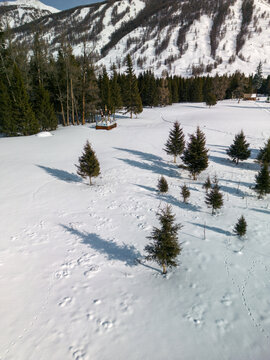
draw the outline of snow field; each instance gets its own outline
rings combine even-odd
[[[117,128],[111,131],[96,131],[92,126],[60,128],[47,137],[0,138],[0,151],[2,163],[0,221],[2,232],[0,244],[0,314],[3,331],[0,335],[0,360],[61,359],[174,359],[195,360],[208,359],[267,360],[269,356],[270,318],[269,281],[270,258],[268,197],[259,201],[251,187],[259,167],[254,161],[258,151],[270,135],[268,104],[261,103],[225,101],[210,109],[203,104],[179,104],[164,108],[145,109],[137,120],[119,116]],[[178,235],[183,249],[179,258],[180,266],[163,277],[157,264],[143,261],[144,249],[153,226],[158,226],[156,215],[158,207],[171,204],[177,220],[184,226]],[[171,158],[162,150],[175,120],[180,122],[186,135],[194,132],[198,124],[206,135],[210,156],[210,167],[194,181],[189,178],[188,173],[174,165]],[[90,187],[76,175],[76,164],[87,138],[91,143],[101,164],[101,176],[94,180],[94,186]],[[224,197],[224,206],[218,216],[212,216],[204,201],[205,193],[201,186],[208,175],[217,175]],[[236,166],[227,159],[226,149],[242,128],[252,148],[252,158]],[[231,233],[235,223],[241,215],[245,216],[248,226],[247,237],[241,241]],[[164,174],[169,184],[169,192],[161,196],[156,191],[157,179]],[[191,196],[187,206],[181,202],[180,187],[185,183],[190,187]],[[207,235],[204,241],[204,226]]]

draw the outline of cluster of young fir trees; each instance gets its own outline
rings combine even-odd
[[[178,242],[177,232],[183,225],[172,223],[175,219],[170,206],[166,206],[162,211],[158,213],[158,218],[161,224],[161,229],[155,228],[149,238],[153,242],[144,248],[148,254],[147,259],[154,260],[158,262],[163,268],[163,274],[168,266],[175,266],[177,257],[182,249]],[[190,135],[190,140],[185,149],[185,141],[183,131],[178,122],[175,122],[165,146],[166,153],[174,157],[174,162],[176,162],[176,157],[180,155],[184,164],[183,168],[187,169],[195,180],[197,175],[207,168],[208,164],[208,151],[205,147],[205,136],[198,127],[195,134]],[[257,157],[257,161],[261,164],[261,169],[255,177],[256,182],[254,189],[258,194],[259,198],[270,192],[270,176],[269,172],[270,160],[270,138],[260,150]],[[202,187],[206,190],[205,202],[209,208],[211,206],[213,216],[223,205],[223,195],[220,191],[220,187],[216,175],[212,182],[209,175]],[[251,153],[243,131],[236,135],[232,144],[227,150],[227,154],[236,164],[249,158]],[[242,237],[246,234],[247,228],[247,224],[243,214],[235,224],[233,231],[237,236]],[[158,189],[160,193],[166,193],[168,190],[168,183],[163,175],[158,182]],[[181,193],[184,203],[187,203],[191,193],[185,184],[181,186]]]
[[[182,224],[175,224],[175,216],[172,212],[171,206],[167,206],[159,211],[157,216],[162,228],[154,228],[149,238],[152,242],[145,247],[147,254],[146,259],[155,261],[162,266],[165,275],[168,267],[172,267],[177,265],[176,257],[181,253],[181,245],[178,241],[178,231],[182,228]],[[185,143],[185,137],[183,131],[178,122],[175,122],[164,148],[167,154],[172,155],[175,163],[178,156],[180,156],[184,164],[183,168],[189,171],[192,178],[196,180],[198,175],[208,167],[208,151],[206,148],[206,141],[204,133],[197,127],[195,134],[191,134],[188,144]],[[269,172],[270,158],[270,137],[262,149],[260,149],[256,160],[262,165],[261,169],[256,176],[256,184],[254,188],[260,198],[264,195],[270,192],[270,176]],[[93,149],[88,141],[84,147],[83,153],[79,160],[77,167],[77,173],[84,178],[89,178],[90,185],[92,185],[92,177],[97,177],[100,173],[100,165]],[[203,185],[206,193],[205,198],[205,202],[212,210],[212,216],[224,205],[223,195],[220,191],[220,187],[216,175],[212,182],[209,175]],[[236,135],[233,142],[227,150],[227,154],[236,164],[249,158],[251,153],[243,131]],[[241,216],[235,225],[233,230],[236,235],[242,237],[246,234],[247,224],[244,216]],[[158,182],[158,189],[160,193],[166,193],[168,190],[168,183],[163,175]],[[190,191],[185,184],[181,186],[181,193],[184,203],[187,203],[190,196]]]

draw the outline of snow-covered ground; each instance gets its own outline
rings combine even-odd
[[[259,201],[251,188],[259,166],[253,161],[259,149],[270,136],[270,104],[247,102],[224,101],[209,110],[204,104],[178,104],[166,108],[146,109],[137,119],[119,118],[117,128],[111,131],[97,131],[91,126],[61,128],[46,137],[0,138],[1,175],[0,182],[0,219],[1,229],[0,252],[0,317],[1,321],[0,344],[0,360],[60,360],[64,359],[105,360],[162,360],[166,359],[179,360],[268,360],[270,356],[270,260],[269,197]],[[142,258],[152,227],[157,226],[156,213],[159,206],[171,204],[178,222],[184,225],[179,235],[183,250],[179,258],[180,266],[172,271],[164,279],[157,264],[135,260]],[[176,167],[162,149],[174,120],[181,122],[186,135],[195,131],[198,124],[205,133],[210,154],[210,166],[196,181],[190,180],[187,172]],[[75,165],[87,139],[91,142],[100,162],[102,174],[91,188],[77,176]],[[208,176],[217,174],[226,203],[219,215],[213,216],[205,204],[202,184]],[[226,149],[242,128],[252,148],[252,158],[235,167],[227,158]],[[248,221],[247,238],[240,240],[232,234],[232,228],[242,213]],[[168,179],[170,193],[160,196],[156,191],[157,179],[162,174]],[[183,205],[180,194],[180,186],[185,183],[191,187],[190,205]],[[204,239],[204,223],[206,228],[206,239]]]

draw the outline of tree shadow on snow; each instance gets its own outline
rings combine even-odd
[[[226,107],[233,108],[246,109],[251,110],[255,110],[270,109],[266,107],[265,108],[263,107],[260,107],[246,106],[237,104],[235,105],[225,105]]]
[[[160,194],[158,191],[157,193],[154,197],[154,195],[147,195],[150,197],[158,199],[161,201],[167,202],[166,203],[188,211],[199,212],[201,208],[194,205],[190,203],[184,203],[183,201],[179,200],[173,196],[172,195],[164,194]]]
[[[129,245],[125,244],[119,245],[113,241],[108,241],[104,240],[94,233],[88,233],[79,231],[71,227],[66,226],[61,224],[62,227],[73,235],[80,238],[83,244],[87,245],[96,251],[103,255],[109,260],[114,260],[123,262],[126,265],[131,267],[139,265],[137,259],[141,257],[140,253],[133,245]]]
[[[244,197],[249,196],[249,195],[241,190],[236,188],[223,185],[220,185],[220,187],[221,191],[240,197]]]
[[[224,145],[214,144],[207,144],[207,146],[216,147],[222,149],[228,149],[228,146]]]
[[[184,107],[191,108],[207,109],[210,108],[208,106],[198,105],[191,105],[185,104]]]
[[[136,185],[138,187],[151,192],[158,192],[157,188],[155,188],[143,185],[133,184]]]
[[[35,165],[45,171],[50,175],[60,180],[68,182],[82,182],[82,178],[77,175],[76,174],[67,172],[67,171],[54,168],[50,168],[45,166],[39,165]]]
[[[231,167],[241,170],[242,169],[247,170],[251,170],[258,171],[260,168],[259,164],[255,163],[251,163],[241,162],[237,165],[228,158],[219,157],[211,155],[209,157],[210,161],[215,162],[215,163]]]
[[[135,160],[120,158],[116,158],[126,163],[131,166],[139,168],[144,170],[148,170],[154,173],[170,177],[179,178],[180,174],[175,170],[175,166],[171,164],[169,164],[165,162],[159,157],[153,154],[130,149],[120,148],[115,147],[116,150],[119,150],[139,157],[139,158],[144,161],[142,162]]]
[[[208,226],[203,224],[190,222],[190,224],[192,224],[199,227],[204,228],[207,230],[210,230],[218,233],[221,234],[228,236],[231,236],[232,235],[231,232],[224,230],[223,229],[211,226]]]
[[[249,149],[251,150],[251,154],[250,158],[254,160],[256,160],[258,155],[260,151],[260,149]],[[264,143],[263,144],[262,142],[261,147],[264,147]]]
[[[261,213],[270,215],[270,210],[264,209],[259,209],[251,208],[251,210]]]
[[[232,180],[228,179],[219,179],[220,183],[221,181],[223,182],[236,184],[240,186],[244,186],[251,189],[254,185],[254,183],[251,183],[239,180],[239,181]],[[236,189],[235,189],[236,191],[238,190]]]
[[[210,152],[213,153],[217,153],[222,155],[226,155],[226,152],[222,150],[215,150],[211,149]]]
[[[149,153],[143,152],[136,150],[134,150],[123,148],[114,147],[114,149],[129,153],[130,154],[137,156],[142,160],[149,161],[155,163],[156,163],[156,165],[169,168],[175,170],[176,164],[172,164],[164,162],[162,158],[156,155]]]

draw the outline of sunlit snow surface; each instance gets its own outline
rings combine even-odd
[[[171,359],[176,360],[268,360],[270,355],[270,260],[269,197],[259,201],[252,188],[259,166],[254,161],[259,149],[270,136],[270,104],[262,103],[225,101],[210,109],[203,104],[179,104],[164,108],[147,109],[135,120],[121,115],[118,119],[118,127],[110,131],[96,131],[91,125],[60,128],[49,137],[0,138],[1,175],[0,210],[1,237],[0,242],[0,316],[1,320],[0,360],[58,360],[62,359],[107,360]],[[164,278],[157,265],[143,260],[145,244],[153,226],[158,226],[156,211],[166,204],[171,204],[177,220],[184,225],[179,235],[183,250],[179,258],[180,265]],[[195,181],[190,179],[187,172],[178,168],[162,149],[175,119],[182,123],[187,140],[198,124],[206,134],[210,157],[210,167]],[[76,164],[86,140],[90,140],[100,162],[101,174],[91,187],[76,174]],[[224,197],[224,207],[217,216],[212,216],[204,201],[205,194],[202,185],[208,175],[218,177]],[[252,158],[236,166],[227,159],[226,149],[242,128],[252,149]],[[248,225],[247,237],[241,241],[231,232],[240,215],[245,215]],[[155,191],[159,175],[164,175],[169,183],[169,193],[161,196]],[[180,186],[187,183],[191,192],[190,204],[186,205],[181,201]],[[204,240],[204,223],[206,228],[206,239]]]

